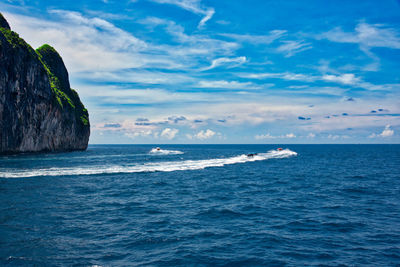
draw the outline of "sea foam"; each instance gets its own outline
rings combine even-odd
[[[254,154],[254,156],[249,156],[244,154],[232,157],[198,160],[188,160],[164,162],[157,162],[128,165],[88,166],[81,166],[69,168],[49,168],[20,171],[15,171],[11,170],[6,172],[2,171],[0,173],[0,178],[19,178],[43,176],[57,176],[80,175],[94,175],[105,174],[128,173],[153,172],[166,172],[192,170],[197,170],[212,167],[221,167],[226,165],[274,159],[286,158],[297,155],[297,153],[288,149],[280,151],[272,150],[265,153]]]

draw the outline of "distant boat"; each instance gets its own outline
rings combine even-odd
[[[277,148],[277,151],[282,151],[284,149],[282,148]]]

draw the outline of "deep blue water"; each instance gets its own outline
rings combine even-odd
[[[278,146],[264,145],[162,145],[162,152],[149,153],[154,146],[116,145],[93,145],[85,152],[34,155],[0,156],[0,266],[121,266],[144,265],[160,266],[195,265],[230,266],[285,265],[289,266],[308,265],[348,265],[391,266],[400,264],[400,145],[284,145],[291,150],[266,152]],[[244,155],[249,153],[262,153],[250,158]],[[169,155],[166,150],[174,150]]]

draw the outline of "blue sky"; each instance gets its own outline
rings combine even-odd
[[[92,129],[90,143],[330,143],[400,143],[400,2],[394,0],[374,1],[333,1],[323,0],[293,1],[239,0],[235,1],[177,0],[135,0],[117,1],[109,0],[75,1],[57,0],[14,1],[10,0],[0,3],[0,8],[13,29],[35,48],[44,43],[54,46],[62,56],[69,71],[72,88],[76,88],[89,111]]]

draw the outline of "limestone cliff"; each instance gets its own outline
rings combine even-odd
[[[0,154],[9,153],[50,151],[62,151],[83,150],[87,148],[90,132],[89,116],[76,91],[70,88],[68,74],[62,59],[55,49],[46,44],[35,50],[14,32],[10,29],[9,25],[0,12]]]

